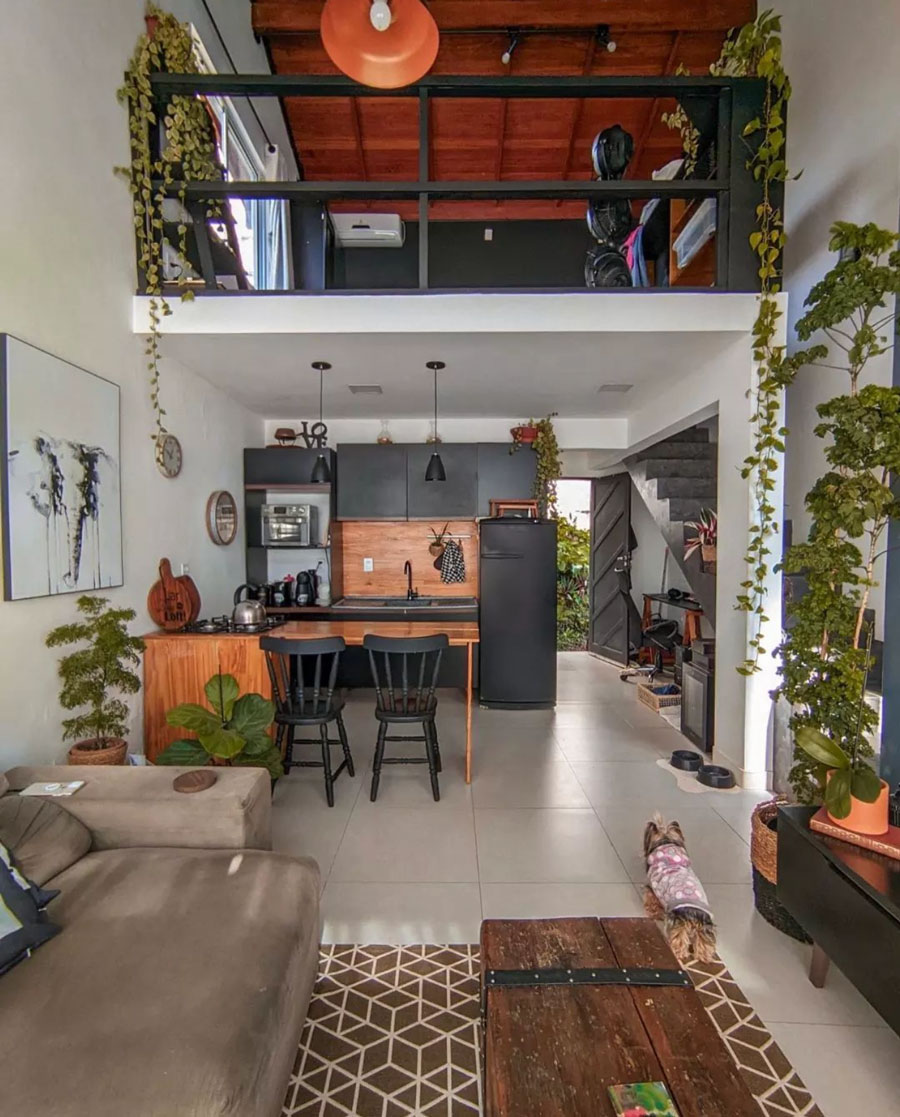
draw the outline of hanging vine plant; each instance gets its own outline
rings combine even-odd
[[[150,3],[145,16],[146,30],[139,38],[127,69],[124,84],[117,92],[118,99],[129,106],[131,163],[115,170],[128,181],[132,195],[139,271],[143,273],[145,290],[149,297],[149,333],[145,351],[155,425],[151,438],[156,442],[166,433],[165,414],[160,395],[159,344],[161,319],[172,312],[163,292],[163,255],[166,232],[164,205],[167,188],[175,182],[221,179],[222,171],[217,157],[215,127],[205,101],[195,96],[173,95],[163,105],[155,100],[149,76],[159,72],[200,74],[201,66],[188,24],[181,24],[173,15]],[[179,192],[176,243],[172,246],[182,260],[187,260],[188,227],[183,189]],[[178,281],[183,301],[194,298],[183,269]],[[157,152],[154,137],[160,135]]]
[[[760,284],[759,311],[752,330],[755,383],[751,392],[752,406],[753,451],[745,460],[741,476],[751,480],[755,516],[750,528],[745,560],[750,570],[737,598],[737,608],[752,615],[754,628],[749,641],[751,652],[737,671],[749,676],[759,670],[759,661],[764,652],[762,628],[769,619],[766,613],[766,582],[770,572],[771,538],[780,530],[771,496],[787,431],[780,421],[782,393],[796,373],[795,363],[786,356],[785,348],[776,343],[781,315],[777,297],[781,290],[781,259],[786,240],[782,210],[773,201],[773,189],[789,177],[785,157],[785,111],[791,95],[791,83],[783,68],[779,16],[768,9],[727,39],[718,61],[709,69],[714,76],[763,77],[766,82],[763,112],[745,127],[743,136],[754,143],[746,165],[762,188],[762,199],[756,210],[757,228],[748,239],[757,259]]]

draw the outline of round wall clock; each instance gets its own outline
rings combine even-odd
[[[177,437],[169,433],[162,433],[156,441],[156,463],[161,473],[166,477],[171,479],[177,477],[181,471],[183,459],[181,445]]]
[[[206,511],[206,524],[208,533],[212,541],[218,545],[227,545],[233,542],[237,533],[238,519],[237,507],[233,497],[227,490],[217,490],[212,493],[208,499]]]

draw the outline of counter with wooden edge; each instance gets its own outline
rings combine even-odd
[[[208,679],[218,672],[235,675],[242,693],[257,692],[269,697],[271,691],[259,634],[172,633],[158,631],[145,635],[144,672],[144,749],[150,762],[169,744],[184,734],[166,723],[166,712],[182,702],[206,703],[203,689]],[[289,621],[270,633],[285,638],[317,638],[341,635],[349,646],[360,646],[366,634],[399,637],[420,637],[436,633],[447,634],[450,645],[467,648],[466,715],[466,782],[471,782],[473,675],[473,647],[479,640],[479,625],[473,621],[456,621],[342,620]]]

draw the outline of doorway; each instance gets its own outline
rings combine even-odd
[[[557,482],[558,545],[557,558],[557,651],[584,651],[588,650],[590,617],[589,596],[590,556],[591,480],[583,478],[565,478]]]

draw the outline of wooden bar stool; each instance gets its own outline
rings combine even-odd
[[[370,799],[375,802],[383,764],[428,764],[434,801],[440,801],[438,774],[442,768],[435,720],[437,705],[435,693],[442,654],[450,643],[446,634],[438,634],[419,638],[401,638],[366,635],[362,643],[368,652],[376,696],[375,716],[379,724],[375,754]],[[386,741],[422,741],[425,745],[425,757],[384,757]],[[389,735],[388,726],[413,726],[422,725],[422,734],[408,735]]]
[[[352,778],[355,773],[342,713],[344,702],[334,694],[340,657],[346,646],[344,638],[298,639],[265,637],[260,640],[260,648],[264,651],[275,703],[276,745],[281,750],[286,774],[293,767],[323,767],[328,807],[334,807],[334,781],[345,768]],[[295,744],[318,744],[321,749],[321,760],[293,760],[293,749]],[[330,748],[331,744],[340,744],[345,758],[332,772]],[[297,728],[318,727],[318,737],[300,738],[296,736]],[[339,735],[338,740],[329,739],[329,726],[335,724]]]

